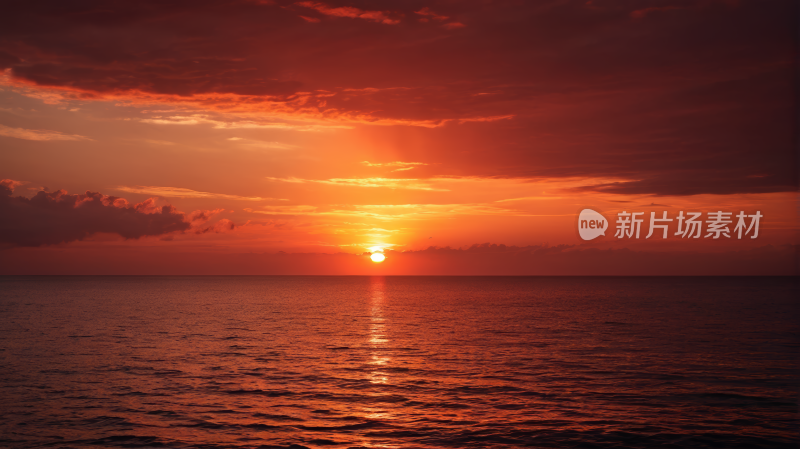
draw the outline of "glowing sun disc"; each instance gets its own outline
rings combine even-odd
[[[385,258],[384,254],[376,252],[376,253],[371,254],[371,256],[370,257],[372,261],[377,263],[381,262],[385,260]]]

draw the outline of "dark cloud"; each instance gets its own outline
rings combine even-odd
[[[673,207],[669,205],[652,203],[651,204],[647,204],[636,206],[637,207]]]
[[[405,159],[435,162],[450,174],[533,177],[592,176],[626,181],[584,188],[602,192],[668,195],[791,191],[797,188],[797,162],[793,145],[795,106],[794,44],[797,33],[797,2],[790,0],[654,0],[501,2],[391,1],[266,2],[237,0],[219,1],[134,2],[85,0],[68,2],[42,1],[17,2],[6,6],[0,20],[0,66],[11,68],[12,77],[41,85],[75,89],[86,95],[139,92],[190,97],[202,94],[246,95],[246,101],[225,103],[256,107],[267,101],[333,118],[359,117],[365,120],[425,121],[440,128],[423,130],[432,146],[412,145],[397,150]],[[460,120],[513,116],[514,118],[466,125]],[[465,26],[444,29],[440,20],[419,21],[439,17]]]
[[[797,245],[767,246],[748,250],[711,252],[675,251],[639,251],[627,249],[606,249],[584,248],[567,245],[522,247],[491,244],[483,244],[464,249],[440,248],[402,252],[386,250],[387,258],[382,264],[373,264],[368,255],[304,253],[203,253],[136,247],[121,248],[117,258],[98,257],[103,249],[89,249],[79,252],[58,251],[52,248],[41,248],[34,251],[24,248],[9,249],[6,257],[0,259],[0,272],[7,274],[67,274],[222,275],[450,275],[458,276],[471,275],[635,275],[663,276],[672,275],[780,275],[789,276],[798,274],[798,249]]]
[[[763,193],[778,192],[790,190],[791,184],[787,184],[787,178],[791,179],[793,167],[786,167],[786,177],[774,176],[755,176],[749,175],[745,172],[740,174],[732,173],[722,176],[717,172],[699,173],[694,176],[689,176],[678,169],[665,173],[648,173],[649,178],[642,180],[607,183],[583,186],[568,190],[575,192],[595,192],[621,194],[646,194],[682,196],[703,193],[712,194]]]
[[[221,219],[212,225],[205,227],[201,227],[194,230],[195,234],[216,233],[220,233],[228,231],[233,231],[236,227],[235,223],[228,219]]]
[[[82,195],[70,195],[62,189],[54,192],[40,191],[31,198],[20,196],[12,196],[14,184],[9,180],[3,180],[0,184],[0,216],[4,217],[0,223],[0,247],[32,247],[70,242],[84,239],[98,232],[117,234],[127,239],[136,239],[146,236],[156,236],[189,229],[191,225],[184,220],[184,214],[169,205],[157,208],[152,199],[132,206],[124,199],[88,191]]]

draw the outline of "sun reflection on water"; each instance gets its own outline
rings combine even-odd
[[[387,395],[383,388],[390,385],[391,379],[388,372],[384,371],[389,365],[392,360],[388,344],[390,340],[388,336],[388,320],[384,315],[384,310],[386,299],[385,277],[372,277],[370,284],[369,319],[368,330],[366,338],[369,349],[368,370],[368,381],[373,386],[367,394],[373,397],[379,397]],[[397,418],[396,413],[389,404],[379,404],[373,405],[366,405],[362,407],[362,416],[368,420],[379,421],[393,420]],[[364,437],[361,441],[361,446],[372,448],[389,448],[398,447],[386,441],[377,441]]]
[[[370,306],[369,341],[371,349],[371,361],[368,363],[375,368],[370,372],[370,382],[374,384],[387,384],[389,381],[388,373],[381,371],[381,367],[386,366],[391,360],[386,351],[386,345],[389,341],[387,334],[387,321],[383,314],[383,310],[385,299],[385,278],[381,277],[373,277],[371,280],[370,291],[371,295]]]

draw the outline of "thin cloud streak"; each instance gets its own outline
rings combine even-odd
[[[374,177],[375,178],[336,178],[316,180],[312,179],[305,179],[293,177],[283,178],[271,177],[264,178],[270,181],[300,184],[309,183],[314,183],[330,185],[353,187],[380,188],[418,190],[447,192],[449,189],[437,188],[433,187],[429,184],[416,179],[401,179]]]
[[[388,12],[380,11],[374,11],[362,10],[358,8],[346,6],[340,7],[332,7],[320,2],[306,1],[296,2],[296,5],[316,10],[320,13],[325,15],[334,17],[357,18],[389,25],[399,24],[400,20],[389,18]],[[309,19],[304,17],[305,21]]]
[[[302,215],[370,218],[381,220],[409,219],[416,220],[457,215],[499,215],[522,216],[513,209],[499,207],[488,203],[456,203],[454,204],[400,204],[378,205],[353,205],[346,208],[338,208],[334,206],[330,208],[308,205],[266,207],[258,210],[249,208],[245,209],[247,212],[270,215]]]
[[[391,171],[394,172],[403,171],[407,171],[419,166],[426,166],[430,164],[419,162],[403,162],[399,161],[383,163],[372,163],[368,161],[363,161],[362,164],[371,167],[399,167]]]
[[[4,125],[0,125],[0,136],[10,137],[19,139],[35,141],[88,141],[93,139],[84,136],[68,134],[57,131],[17,128],[13,128]]]
[[[121,191],[132,193],[148,195],[155,195],[160,197],[183,198],[211,198],[252,201],[259,201],[272,200],[272,198],[253,197],[196,191],[191,189],[175,187],[149,186],[119,186],[114,189]]]
[[[210,125],[215,129],[268,129],[316,132],[337,129],[350,129],[351,127],[342,125],[328,124],[294,124],[282,122],[277,122],[246,120],[234,120],[228,121],[210,118],[207,114],[193,114],[191,115],[159,116],[146,119],[140,119],[139,122],[160,125],[199,125],[203,124]]]
[[[297,148],[297,146],[280,142],[261,141],[261,140],[248,139],[237,137],[231,137],[226,140],[236,143],[239,146],[246,149],[259,149],[282,150],[291,150]]]

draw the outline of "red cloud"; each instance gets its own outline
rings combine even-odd
[[[461,28],[465,27],[466,26],[462,23],[458,22],[453,22],[442,25],[444,28],[449,30]]]
[[[198,227],[204,224],[210,220],[213,216],[225,211],[225,209],[217,209],[213,210],[197,210],[193,212],[187,217],[187,221],[194,227]]]
[[[237,227],[231,220],[227,219],[221,219],[212,225],[204,228],[199,228],[194,231],[196,234],[215,233],[220,233],[233,230]]]
[[[795,3],[790,0],[725,2],[678,0],[631,2],[564,0],[542,7],[538,2],[496,1],[447,2],[446,15],[470,25],[455,32],[445,30],[440,9],[402,2],[382,3],[383,12],[310,1],[284,6],[242,1],[167,3],[150,0],[111,3],[90,0],[83,2],[13,2],[0,17],[0,65],[10,82],[56,89],[77,99],[106,98],[169,103],[210,111],[250,113],[248,120],[271,116],[320,120],[335,125],[349,122],[428,127],[429,148],[405,150],[404,159],[448,161],[448,174],[519,177],[588,177],[628,181],[589,189],[612,193],[679,194],[796,191],[794,64]],[[330,17],[349,17],[355,20],[325,20],[316,27],[297,19],[298,10]],[[430,19],[427,25],[411,19],[394,26],[375,26],[401,16]],[[515,118],[484,123],[478,121],[511,116]],[[196,23],[215,24],[198,30]]]
[[[391,19],[386,12],[378,11],[367,11],[352,7],[331,7],[322,3],[310,1],[297,2],[297,5],[313,9],[325,15],[337,17],[359,18],[385,24],[397,24],[400,20]]]
[[[117,234],[127,239],[137,239],[144,236],[156,236],[189,229],[191,225],[184,220],[185,216],[170,205],[156,207],[153,198],[131,206],[125,199],[88,191],[82,195],[69,195],[64,189],[52,192],[40,191],[33,197],[12,196],[14,181],[4,179],[0,184],[0,215],[4,218],[0,223],[0,246],[10,247],[23,246],[37,246],[63,243],[84,239],[98,232]]]
[[[423,8],[417,11],[415,11],[415,13],[424,17],[429,17],[436,20],[441,21],[447,20],[450,17],[442,15],[439,15],[435,13],[428,7],[423,7]]]
[[[17,187],[21,185],[25,184],[25,182],[8,179],[4,179],[0,180],[0,186],[4,187],[12,191]]]
[[[188,215],[187,220],[191,225],[193,232],[197,234],[214,233],[219,233],[233,230],[237,227],[230,219],[222,219],[209,226],[204,226],[212,217],[225,211],[225,209],[216,209],[214,210],[197,210]]]

